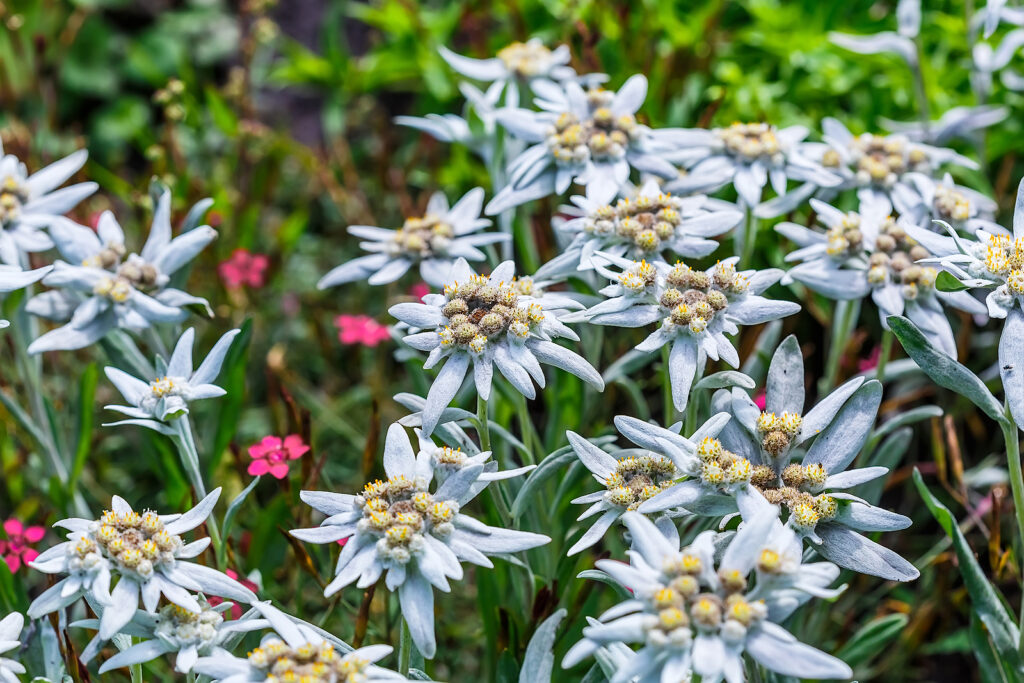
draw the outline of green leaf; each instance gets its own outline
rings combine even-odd
[[[248,349],[252,334],[252,320],[248,319],[242,324],[240,332],[230,347],[224,362],[221,377],[222,386],[227,392],[221,401],[213,449],[210,453],[210,459],[207,470],[208,474],[214,472],[220,461],[224,452],[236,434],[245,398],[246,360]]]
[[[1013,615],[1009,614],[998,591],[988,580],[951,512],[934,497],[924,482],[919,470],[915,467],[913,475],[915,485],[932,514],[951,540],[959,562],[961,574],[971,599],[974,612],[986,627],[990,638],[1003,661],[1007,663],[1017,672],[1024,671],[1018,649],[1019,633]]]
[[[959,280],[947,271],[940,271],[936,279],[935,284],[936,289],[943,292],[960,292],[971,288]]]
[[[532,470],[520,489],[511,508],[513,519],[517,519],[536,502],[540,486],[553,476],[562,472],[564,468],[574,461],[577,457],[571,446],[567,445],[554,451],[543,459],[536,469]],[[590,440],[598,446],[615,441],[614,435]]]
[[[983,381],[967,368],[943,352],[935,348],[911,321],[901,316],[889,316],[887,321],[891,329],[907,353],[928,376],[938,384],[969,399],[992,419],[1001,424],[1005,424],[1006,420],[1002,406],[987,388]]]
[[[229,533],[235,517],[239,509],[249,495],[255,488],[258,484],[261,478],[260,476],[256,476],[242,492],[231,501],[225,515],[222,525],[222,537],[226,539]]]
[[[875,619],[859,629],[840,651],[835,655],[853,667],[863,666],[885,649],[891,646],[910,619],[907,615],[899,613],[882,616]]]
[[[95,395],[99,373],[97,363],[90,363],[85,369],[79,382],[78,423],[78,432],[74,459],[68,487],[68,491],[74,491],[91,448],[94,426],[94,413]]]
[[[207,87],[205,93],[207,102],[207,106],[213,123],[227,136],[233,136],[237,134],[238,128],[238,118],[222,96],[212,87]]]
[[[972,614],[969,635],[972,648],[979,667],[979,671],[983,683],[1010,683],[1018,678],[1008,666],[1007,663],[1000,658],[989,635],[981,621],[976,615]]]

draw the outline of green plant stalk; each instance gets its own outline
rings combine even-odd
[[[179,452],[183,466],[199,499],[205,498],[207,494],[201,471],[199,455],[189,419],[187,415],[183,415],[175,420],[175,425],[178,430],[178,435],[174,440],[179,446]],[[215,514],[211,512],[206,524],[214,551],[217,567],[222,570],[226,565],[226,548],[221,537]]]
[[[662,361],[662,374],[661,378],[663,391],[664,417],[665,425],[668,426],[674,423],[675,414],[675,408],[672,394],[671,383],[669,376],[669,367],[670,345],[665,344],[661,349]]]
[[[888,359],[891,353],[894,337],[892,330],[886,329],[883,333],[878,361],[876,368],[876,380],[883,381],[884,377],[884,373]]]
[[[520,394],[517,400],[517,408],[518,418],[524,437],[524,442],[527,447],[528,455],[524,456],[526,466],[536,464],[536,460],[535,453],[539,454],[543,454],[543,443],[530,417],[527,401],[526,397]]]
[[[407,677],[409,672],[411,656],[411,650],[413,646],[408,625],[403,614],[401,618],[401,623],[399,649],[399,661],[398,670],[401,675]]]
[[[744,206],[745,215],[741,251],[741,257],[739,264],[740,268],[753,268],[752,262],[758,227],[758,222],[753,213],[753,207]]]
[[[487,401],[478,395],[477,398],[477,413],[476,417],[477,421],[478,434],[482,451],[491,451],[491,442],[489,430],[488,411]]]
[[[841,300],[837,302],[834,310],[832,331],[824,375],[819,384],[819,392],[826,393],[836,386],[845,339],[849,337],[859,312],[859,302],[852,300]]]
[[[1024,479],[1020,458],[1020,449],[1018,427],[1010,411],[1008,403],[1004,409],[1005,420],[1000,422],[1006,447],[1008,467],[1015,512],[1019,546],[1020,550],[1024,552]],[[1024,653],[1024,596],[1022,602],[1018,617],[1019,638],[1018,650]]]

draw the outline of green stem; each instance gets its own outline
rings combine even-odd
[[[891,330],[886,329],[883,334],[879,356],[876,371],[876,379],[881,382],[884,381],[884,373],[893,344],[894,336]]]
[[[743,268],[751,268],[757,234],[758,222],[753,214],[753,207],[745,206],[744,208],[745,212],[742,249],[739,266]]]
[[[1005,420],[1000,423],[1007,451],[1007,459],[1018,534],[1019,548],[1024,552],[1024,478],[1020,458],[1020,449],[1018,427],[1007,404],[1004,410]],[[1020,639],[1018,645],[1020,651],[1024,652],[1024,597],[1022,603],[1019,615],[1019,627]]]
[[[535,453],[543,454],[543,444],[531,419],[529,413],[529,409],[526,397],[519,393],[518,398],[517,413],[525,444],[527,448],[528,454],[524,454],[525,465],[532,465],[536,463]]]
[[[477,427],[482,451],[491,451],[491,442],[489,430],[488,409],[488,405],[487,401],[478,395],[477,400]]]
[[[832,332],[824,376],[819,384],[819,392],[823,394],[827,393],[836,386],[843,351],[859,312],[859,302],[854,300],[841,300],[836,302],[833,320]]]
[[[183,466],[199,500],[205,498],[207,494],[202,475],[198,451],[190,422],[186,414],[174,420],[178,433],[175,441],[179,446],[179,452]],[[218,568],[223,569],[226,565],[226,548],[221,537],[215,514],[211,512],[206,524],[214,551]]]
[[[669,375],[669,367],[670,363],[669,358],[671,345],[667,344],[662,347],[662,379],[663,395],[664,415],[665,427],[669,426],[674,423],[676,413],[673,399],[671,383]]]
[[[922,51],[919,40],[915,41],[916,57],[915,63],[911,64],[911,69],[913,76],[916,98],[918,101],[919,110],[923,129],[927,140],[927,137],[931,123],[930,118],[930,111],[921,63]]]
[[[409,672],[411,656],[411,650],[414,646],[412,642],[410,631],[404,615],[401,619],[400,641],[399,652],[399,663],[398,670],[401,675],[407,677]]]

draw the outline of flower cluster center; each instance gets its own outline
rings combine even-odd
[[[875,183],[890,186],[895,183],[900,175],[909,171],[927,172],[930,168],[928,157],[922,149],[909,146],[903,138],[892,136],[882,136],[866,133],[853,139],[850,144],[850,151],[858,180],[864,184]]]
[[[673,239],[680,230],[683,221],[680,211],[682,200],[669,194],[660,194],[656,197],[639,196],[632,200],[625,198],[619,200],[614,206],[608,205],[600,207],[587,217],[584,224],[584,230],[589,233],[601,236],[614,237],[627,242],[642,252],[657,252],[663,243]]]
[[[757,466],[754,470],[751,482],[764,496],[771,503],[785,507],[789,512],[792,525],[801,530],[813,530],[819,522],[834,519],[838,509],[836,501],[832,496],[822,493],[829,474],[821,464],[800,465],[795,463],[787,466],[780,477],[768,466]]]
[[[444,346],[457,345],[478,354],[485,351],[490,340],[509,334],[516,339],[525,340],[533,329],[544,320],[544,312],[538,304],[521,305],[515,284],[500,283],[494,286],[485,276],[474,275],[464,284],[455,283],[445,286],[444,291],[447,301],[441,310],[448,322],[439,333]]]
[[[724,448],[719,440],[711,437],[706,437],[697,444],[697,454],[700,459],[700,466],[699,476],[702,483],[715,488],[725,488],[750,482],[754,468],[748,460]]]
[[[356,683],[366,680],[366,669],[371,665],[368,661],[351,654],[343,656],[338,654],[330,642],[310,643],[297,648],[292,648],[282,641],[272,638],[250,652],[247,657],[249,665],[254,668],[266,671],[265,682],[270,683]]]
[[[615,470],[606,478],[607,500],[617,506],[632,510],[645,501],[672,486],[677,475],[677,469],[670,459],[654,454],[627,457],[619,459]]]
[[[572,113],[565,112],[560,115],[546,133],[546,143],[557,164],[572,166],[585,164],[591,159],[599,161],[614,161],[624,157],[628,147],[642,135],[645,128],[638,123],[632,114],[615,115],[610,107],[614,94],[608,91],[595,89],[588,93],[590,117],[582,120]]]
[[[459,507],[455,501],[438,501],[423,487],[403,476],[396,476],[384,481],[378,480],[366,485],[361,495],[356,498],[356,505],[362,507],[362,518],[358,524],[360,531],[378,535],[377,552],[379,557],[405,565],[423,546],[425,532],[438,537],[446,537],[454,530],[453,521]]]
[[[947,219],[955,221],[964,221],[971,217],[971,204],[967,196],[954,188],[937,184],[933,201],[935,212]]]
[[[392,251],[394,255],[405,255],[423,259],[431,257],[432,255],[445,252],[454,236],[454,230],[452,226],[434,214],[428,214],[422,217],[411,217],[406,219],[402,227],[395,232],[392,242]]]
[[[155,512],[147,511],[142,514],[135,512],[117,513],[107,509],[96,524],[92,536],[104,555],[116,563],[122,572],[132,572],[145,579],[152,575],[155,568],[162,565],[174,565],[176,551],[183,546],[180,536],[166,532],[162,521]]]
[[[782,154],[774,126],[763,122],[753,123],[746,123],[736,122],[726,128],[719,128],[714,131],[725,146],[725,150],[733,156],[749,160],[767,158],[777,164],[782,162]]]
[[[1016,295],[1024,294],[1024,239],[1015,239],[1009,235],[989,235],[987,244],[984,251],[984,266],[989,274],[1005,281],[1009,291]]]
[[[880,227],[874,251],[869,258],[868,280],[872,285],[879,286],[889,282],[902,283],[902,296],[909,300],[915,299],[923,290],[933,289],[938,272],[934,267],[917,265],[915,262],[932,256],[927,249],[916,243],[897,222],[890,217],[885,220]]]
[[[154,632],[160,639],[173,640],[180,644],[195,644],[201,648],[214,643],[217,637],[217,628],[224,620],[221,614],[204,604],[200,613],[192,612],[174,604],[168,604],[161,608],[157,616],[157,625]]]
[[[28,199],[28,190],[15,176],[6,176],[0,186],[0,224],[5,224],[17,220],[20,216],[22,206]]]
[[[666,286],[657,301],[667,316],[666,323],[685,329],[696,336],[703,333],[715,317],[726,310],[730,301],[730,297],[744,293],[750,287],[747,279],[736,271],[732,264],[720,262],[708,272],[696,270],[679,261],[666,276]]]
[[[508,70],[518,77],[533,77],[547,73],[551,66],[552,53],[550,49],[540,43],[525,43],[517,41],[508,45],[497,52],[497,56],[504,64]]]

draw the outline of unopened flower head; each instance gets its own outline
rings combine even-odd
[[[464,258],[469,261],[482,261],[487,257],[479,247],[510,239],[506,233],[480,233],[491,221],[480,217],[484,194],[483,188],[474,188],[450,208],[444,193],[437,193],[432,196],[424,215],[407,217],[400,228],[395,230],[361,225],[348,227],[350,233],[364,240],[359,246],[372,253],[342,264],[325,275],[317,285],[321,289],[358,280],[365,280],[372,285],[383,285],[398,280],[414,266],[418,268],[421,278],[431,285],[440,287],[457,258]]]
[[[474,378],[478,394],[485,399],[489,396],[494,366],[519,391],[529,398],[535,397],[534,381],[544,387],[544,376],[539,363],[547,363],[568,371],[603,390],[603,379],[580,355],[554,343],[552,339],[562,337],[578,341],[578,336],[558,319],[566,309],[581,306],[570,299],[543,294],[539,297],[522,295],[514,279],[514,265],[510,260],[497,266],[489,277],[474,274],[461,258],[452,270],[442,293],[423,296],[423,304],[405,303],[391,307],[389,313],[412,328],[430,330],[406,336],[403,340],[415,349],[431,352],[424,366],[429,369],[443,360],[444,364],[429,391],[422,421],[424,433],[429,436],[442,412],[458,391],[470,365],[474,365]]]

